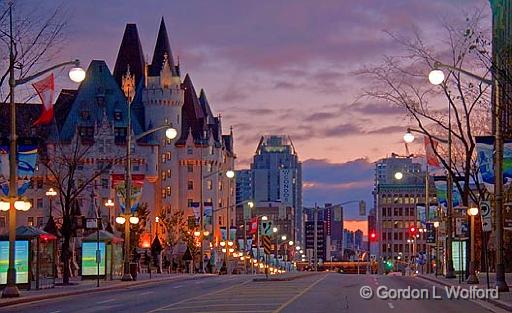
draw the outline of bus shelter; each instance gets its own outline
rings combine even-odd
[[[82,240],[82,248],[81,269],[82,279],[95,279],[98,277],[111,280],[121,278],[123,273],[122,271],[123,261],[123,239],[118,237],[107,231],[103,230],[99,230],[94,232]],[[99,256],[99,267],[97,261]]]
[[[56,270],[57,237],[54,235],[32,226],[19,226],[16,230],[15,257],[16,277],[17,285],[21,288],[30,289],[34,286],[36,289],[51,288],[55,286]],[[0,287],[6,286],[6,282],[9,253],[9,245],[8,234],[3,234],[0,238]]]

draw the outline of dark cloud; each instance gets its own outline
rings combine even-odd
[[[374,173],[374,165],[366,159],[363,158],[343,163],[332,163],[325,160],[310,159],[303,162],[304,197],[306,206],[312,205],[315,202],[322,204],[326,202],[337,203],[354,200],[365,200],[369,209],[372,204],[372,192]],[[350,205],[345,208],[345,217],[351,219],[358,219],[357,205]]]
[[[383,135],[386,134],[403,133],[405,130],[406,129],[402,126],[389,126],[385,127],[371,130],[366,132],[366,134],[372,135],[375,134],[379,134]]]

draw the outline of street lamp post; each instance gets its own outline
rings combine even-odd
[[[475,263],[476,259],[475,246],[475,233],[474,229],[475,223],[474,224],[475,216],[479,213],[479,209],[476,207],[472,207],[467,210],[467,212],[471,219],[470,234],[470,242],[471,248],[469,271],[469,276],[467,280],[468,285],[469,284],[478,284],[479,282],[478,278],[476,274],[476,270]]]
[[[105,204],[104,204],[108,209],[108,223],[110,224],[112,223],[111,218],[112,214],[111,216],[111,210],[114,206],[114,202],[110,199],[109,198]]]
[[[435,275],[437,278],[439,271],[440,267],[439,252],[439,229],[440,223],[439,221],[435,221],[433,224],[434,227],[436,232],[436,262]]]
[[[444,73],[438,68],[445,68],[462,73],[472,78],[489,85],[494,86],[494,94],[495,98],[494,105],[495,122],[494,135],[495,138],[494,143],[495,157],[494,164],[495,180],[494,185],[495,215],[496,253],[496,286],[500,292],[508,292],[509,290],[505,277],[504,259],[503,220],[503,154],[504,146],[502,128],[503,111],[501,100],[501,89],[499,83],[499,71],[493,70],[493,79],[491,80],[484,78],[460,68],[437,62],[433,65],[435,69],[429,74],[429,79],[433,85],[440,85],[445,79]],[[447,229],[449,238],[451,239],[451,212],[448,210],[447,223],[448,221]],[[452,278],[456,276],[453,273],[453,261],[451,258],[451,241],[450,245],[447,249],[447,254],[449,249],[450,257],[452,273]]]
[[[61,63],[46,69],[35,74],[18,80],[15,79],[15,67],[14,44],[12,10],[13,2],[9,2],[9,73],[10,105],[10,135],[9,158],[9,204],[8,208],[9,212],[9,261],[6,286],[3,290],[2,297],[6,298],[15,297],[19,297],[20,294],[16,284],[15,253],[16,227],[16,209],[22,208],[27,210],[30,209],[30,204],[23,201],[17,200],[17,173],[16,150],[17,146],[16,121],[15,87],[19,85],[24,84],[54,69],[73,64],[75,66],[70,73],[70,78],[75,81],[80,82],[85,78],[85,72],[79,66],[79,60]],[[0,207],[7,208],[5,201]]]
[[[49,217],[51,220],[52,216],[52,204],[53,196],[54,198],[57,194],[57,192],[52,188],[51,188],[45,193],[49,200]]]

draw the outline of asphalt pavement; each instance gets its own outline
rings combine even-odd
[[[171,281],[158,283],[84,295],[73,296],[2,308],[2,312],[60,313],[71,312],[87,313],[92,312],[185,312],[243,312],[247,313],[266,312],[352,312],[356,313],[369,312],[382,313],[393,312],[438,313],[506,312],[483,301],[447,299],[443,293],[439,292],[440,299],[394,300],[377,298],[375,292],[379,286],[385,286],[390,289],[432,289],[433,284],[420,278],[397,276],[355,275],[331,273],[324,273],[310,274],[288,281],[272,281],[254,282],[251,276],[242,275],[224,276],[212,276],[183,281]],[[363,286],[370,287],[375,295],[370,299],[363,299],[360,293]]]

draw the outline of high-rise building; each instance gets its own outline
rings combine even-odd
[[[244,201],[248,201],[253,199],[253,191],[252,174],[251,170],[245,169],[241,170],[236,170],[236,203],[243,203]]]
[[[425,233],[415,232],[421,226],[417,218],[417,204],[425,204],[425,175],[419,163],[415,163],[412,158],[393,155],[389,158],[381,159],[376,163],[375,174],[374,199],[375,204],[377,240],[379,244],[376,255],[386,259],[396,259],[409,260],[415,254],[426,251]],[[397,171],[403,174],[402,180],[395,178]],[[435,194],[431,193],[430,198],[431,203],[435,201]],[[433,185],[429,190],[434,191]],[[410,227],[414,228],[412,233]]]
[[[262,137],[259,143],[251,165],[253,189],[253,198],[257,206],[265,206],[265,203],[272,202],[280,202],[283,206],[294,208],[295,212],[295,241],[301,243],[303,231],[302,194],[302,164],[299,160],[297,153],[289,136],[281,136],[271,135]]]
[[[314,221],[305,221],[305,241],[306,255],[310,264],[314,264],[314,259],[315,237],[315,225]],[[327,257],[326,252],[326,237],[325,235],[326,231],[324,222],[318,219],[317,224],[317,259],[318,261],[322,260],[325,261]]]

